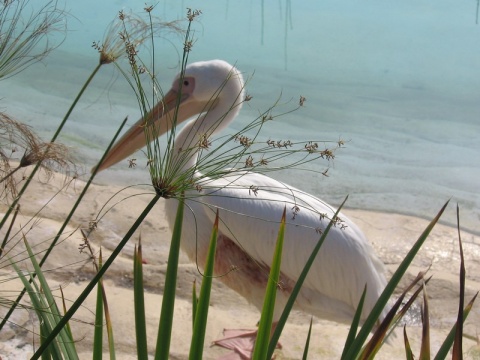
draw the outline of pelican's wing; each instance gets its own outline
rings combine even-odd
[[[287,222],[285,235],[281,270],[283,274],[293,280],[299,276],[312,251],[336,210],[318,198],[263,175],[248,172],[215,181],[215,190],[203,199],[212,209],[219,208],[221,222],[220,231],[235,241],[255,261],[270,267],[283,209],[287,209]],[[383,274],[383,265],[374,254],[373,250],[359,228],[341,213],[340,220],[330,231],[304,284],[307,289],[335,300],[340,300],[355,309],[366,283],[369,290],[366,300],[372,303],[365,307],[371,308],[386,284]],[[212,222],[214,217],[214,211],[206,211]]]

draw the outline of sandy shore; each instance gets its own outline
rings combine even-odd
[[[90,221],[96,218],[98,214],[104,215],[89,239],[96,252],[101,247],[106,254],[113,249],[148,202],[152,195],[148,189],[114,187],[93,185],[45,266],[52,288],[62,287],[67,298],[74,301],[92,276],[94,269],[86,254],[77,250],[82,241],[79,228],[87,228]],[[105,284],[112,318],[118,359],[136,359],[134,327],[132,280],[132,255],[134,246],[141,233],[145,262],[144,273],[147,290],[145,295],[148,321],[148,342],[153,354],[162,297],[162,290],[171,233],[163,215],[163,202],[160,202],[149,215],[123,252],[106,274]],[[430,302],[432,351],[436,351],[455,321],[457,309],[459,258],[456,229],[438,224],[412,265],[404,283],[431,265],[430,274],[434,276],[428,287]],[[21,202],[21,213],[16,222],[16,231],[22,226],[22,231],[38,253],[57,232],[83,186],[83,182],[76,180],[60,191],[65,182],[61,175],[57,175],[47,183],[34,182]],[[359,224],[392,274],[405,254],[429,222],[422,219],[407,216],[346,209],[345,213]],[[225,352],[224,348],[210,347],[211,341],[221,336],[223,328],[254,328],[259,318],[258,311],[218,281],[214,281],[204,359],[214,359]],[[182,254],[180,258],[176,307],[171,353],[171,359],[187,359],[191,327],[191,289],[193,280],[202,281],[195,266]],[[0,334],[0,355],[3,360],[26,358],[38,340],[31,334],[38,329],[32,322],[35,317],[33,312],[18,309],[12,318],[12,322]],[[314,319],[310,359],[339,359],[348,330],[347,326]],[[283,349],[278,353],[277,359],[301,359],[310,316],[295,312],[282,336]],[[81,359],[91,357],[93,323],[94,296],[90,296],[71,324]],[[480,237],[467,233],[462,233],[466,260],[467,276],[466,292],[468,301],[480,288]],[[3,257],[0,262],[1,297],[13,297],[20,289],[19,281],[11,280],[12,272]],[[404,358],[403,335],[398,337],[382,349],[378,359]],[[464,328],[467,334],[474,336],[479,332],[480,308],[476,303]],[[413,317],[407,327],[415,354],[419,353],[419,336],[421,330],[418,318]],[[478,358],[480,351],[476,341],[465,339],[464,348],[468,358]],[[16,245],[8,255],[13,256],[19,252],[21,245]],[[10,243],[10,247],[21,238],[18,234]],[[24,257],[21,253],[13,259],[19,261]],[[450,206],[446,211],[455,212],[454,206]],[[0,317],[7,311],[2,307]],[[436,214],[425,214],[432,217]]]

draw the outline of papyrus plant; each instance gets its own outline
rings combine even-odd
[[[34,63],[42,60],[55,48],[62,42],[65,34],[67,17],[65,12],[59,7],[56,0],[44,2],[42,5],[35,1],[25,0],[5,0],[0,3],[0,79],[9,77],[18,73]]]

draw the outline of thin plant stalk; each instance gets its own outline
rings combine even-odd
[[[180,249],[180,244],[183,221],[184,204],[184,200],[179,199],[176,217],[174,227],[172,233],[172,240],[168,260],[168,264],[165,279],[164,291],[157,338],[155,360],[169,360],[169,353],[174,310],[178,265],[178,261]],[[157,193],[156,198],[160,197]]]
[[[148,351],[147,336],[145,312],[144,288],[143,279],[143,263],[141,237],[138,244],[135,248],[134,255],[134,299],[135,321],[135,327],[137,351],[137,359],[148,359]]]
[[[203,351],[210,300],[210,296],[212,284],[215,260],[215,256],[218,232],[219,216],[218,208],[212,231],[203,277],[198,303],[195,313],[195,318],[189,355],[189,360],[201,360],[203,357]]]
[[[56,244],[77,208],[80,204],[83,198],[91,184],[96,174],[96,169],[91,175],[73,207],[70,212],[65,219],[60,229],[47,250],[43,256],[40,262],[40,267],[42,267],[51,252]],[[25,289],[23,289],[17,297],[16,301],[12,303],[11,307],[2,320],[0,324],[0,331],[6,323],[18,304],[19,304],[25,293]],[[126,117],[123,121],[103,155],[102,158],[103,159],[113,145],[125,124],[128,118]],[[5,220],[8,215],[8,211],[4,218]],[[14,207],[10,207],[9,210],[13,208]],[[32,175],[28,178],[31,179]],[[26,189],[24,187],[22,190]]]
[[[2,2],[0,9],[0,32],[2,36],[0,38],[0,79],[8,78],[15,75],[29,67],[31,65],[42,60],[52,51],[62,43],[63,39],[53,40],[48,34],[55,32],[66,32],[66,13],[57,7],[57,1],[53,0],[45,2],[36,9],[28,9],[29,0],[8,0]],[[23,16],[25,12],[28,12],[27,16]]]
[[[94,289],[100,279],[108,269],[127,243],[154,206],[158,201],[160,197],[156,194],[140,215],[124,237],[114,250],[108,259],[107,259],[102,267],[71,306],[70,308],[57,325],[51,332],[49,336],[33,355],[31,359],[34,360],[39,359],[42,353],[48,346],[77,311],[93,289]]]
[[[93,353],[92,360],[102,360],[103,354],[103,293],[102,295],[103,282],[101,278],[97,285],[97,297],[96,301],[95,322],[94,332]],[[102,252],[100,248],[98,263],[98,268],[101,269],[102,265]]]
[[[466,271],[464,263],[464,256],[460,228],[460,217],[459,213],[460,211],[457,203],[457,229],[459,246],[460,258],[460,282],[459,305],[457,319],[457,324],[454,344],[453,345],[453,358],[461,359],[463,352],[462,345],[463,326],[462,315],[464,306],[465,296],[465,283]]]
[[[98,284],[100,284],[100,287],[102,294],[104,311],[106,327],[107,331],[107,335],[109,350],[110,360],[116,360],[115,346],[113,330],[112,322],[110,314],[109,309],[108,303],[106,297],[105,289],[103,285],[102,279],[100,277]]]
[[[116,359],[115,347],[112,323],[105,288],[103,285],[103,280],[101,277],[97,285],[97,298],[95,320],[94,342],[93,346],[94,350],[93,358],[97,357],[98,359],[102,359],[103,353],[103,314],[105,318],[105,324],[107,332],[108,346],[110,358],[112,360]],[[99,265],[94,264],[98,272],[102,266],[102,253],[100,248]],[[87,245],[92,256],[94,256],[90,245]],[[86,238],[85,234],[82,233]]]
[[[192,331],[194,326],[197,308],[198,302],[198,298],[196,294],[196,279],[194,279],[192,287]]]
[[[344,359],[344,357],[349,348],[353,342],[355,338],[360,322],[362,312],[367,290],[367,284],[365,284],[364,290],[361,297],[356,310],[354,317],[350,326],[350,329],[346,339],[342,354],[341,359]]]
[[[50,142],[54,142],[62,130],[65,124],[76,105],[86,89],[100,68],[102,64],[98,64],[83,86],[72,104],[63,119],[52,138]],[[15,198],[12,203],[7,210],[3,218],[0,222],[0,229],[2,229],[4,225],[10,214],[16,206],[20,200],[24,192],[25,192],[34,176],[40,167],[42,162],[40,160],[35,166],[31,173],[27,178],[18,194]]]
[[[75,353],[77,353],[76,346],[75,348],[75,343],[72,331],[70,325],[70,323],[67,323],[66,327],[65,327],[67,334],[70,339],[71,346],[73,347]],[[62,287],[61,285],[59,288],[61,295],[63,311],[63,313],[66,313],[67,309],[66,305],[65,298]]]
[[[310,343],[312,328],[313,318],[310,319],[309,330],[307,336],[307,337],[304,350],[302,357],[302,360],[307,360],[308,358],[308,352]]]
[[[428,301],[428,297],[425,284],[423,284],[423,308],[421,313],[422,315],[422,334],[421,349],[419,359],[424,360],[430,360],[430,323],[429,325],[430,319]]]
[[[10,236],[11,231],[15,222],[17,216],[20,209],[20,205],[18,205],[11,220],[10,225],[5,235],[0,248],[0,258],[2,257],[3,251],[5,248],[7,243]]]
[[[44,323],[43,323],[41,324],[40,325],[40,339],[41,343],[45,337],[46,337],[47,333],[46,327]],[[52,355],[50,347],[46,349],[46,350],[42,355],[42,360],[50,360],[52,357]]]
[[[252,359],[257,360],[261,360],[271,358],[267,356],[270,336],[271,334],[276,298],[277,289],[279,282],[282,254],[286,224],[286,207],[285,207],[282,215],[271,267],[267,284],[261,316],[259,325]]]
[[[476,18],[475,22],[478,26],[479,20],[479,16],[480,4],[480,0],[477,0],[476,5]]]

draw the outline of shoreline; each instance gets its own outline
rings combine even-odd
[[[162,287],[170,240],[170,231],[163,215],[163,207],[159,203],[147,217],[141,227],[106,274],[106,290],[112,316],[118,359],[134,359],[136,355],[133,328],[132,257],[134,245],[141,234],[143,251],[146,262],[144,269],[149,341],[151,352],[157,331]],[[403,280],[403,284],[431,266],[429,273],[434,276],[428,287],[431,320],[432,349],[438,348],[456,317],[459,267],[456,229],[438,223]],[[77,250],[82,240],[77,227],[85,228],[119,187],[94,184],[91,188],[66,231],[61,243],[55,248],[45,266],[55,270],[47,276],[54,287],[62,286],[67,298],[75,299],[92,276],[94,268],[86,256]],[[344,213],[359,225],[386,266],[389,277],[413,243],[429,223],[420,218],[361,210],[345,209]],[[26,233],[28,240],[41,246],[42,241],[52,237],[83,185],[83,181],[77,181],[48,202],[63,184],[63,176],[57,175],[47,184],[33,182],[22,202],[22,213],[16,223],[26,224],[36,208],[46,205],[39,222]],[[225,353],[224,349],[209,346],[210,342],[221,336],[223,328],[240,327],[254,328],[259,316],[259,311],[218,281],[214,281],[205,349],[205,359],[213,359]],[[121,197],[113,201],[114,205],[98,224],[98,228],[89,239],[97,252],[101,245],[104,254],[111,251],[149,200],[149,196],[133,194],[144,193],[141,189],[130,188],[123,191]],[[195,266],[181,252],[178,276],[176,309],[171,359],[187,359],[189,343],[185,341],[191,332],[191,289],[193,280],[200,282],[201,278]],[[310,355],[330,359],[339,358],[348,330],[348,326],[314,318]],[[278,359],[293,359],[301,357],[310,317],[296,311],[291,317],[281,339],[284,347],[278,354]],[[462,236],[467,269],[466,302],[480,287],[480,275],[477,270],[480,258],[480,237],[462,231]],[[72,322],[74,336],[79,340],[77,346],[83,358],[91,355],[92,315],[88,309],[94,309],[94,296],[90,295],[78,316],[83,322]],[[14,320],[25,329],[21,330],[11,325],[11,332],[3,331],[0,335],[0,355],[7,360],[8,346],[22,338],[23,348],[32,342],[30,317],[27,311],[19,311]],[[377,359],[404,357],[402,336],[397,336],[391,345],[384,346]],[[476,303],[465,326],[465,332],[475,337],[480,321],[480,312]],[[412,322],[407,328],[414,351],[418,354],[418,338],[421,328],[414,313]],[[12,280],[4,284],[4,292],[18,287]],[[473,341],[464,339],[465,350],[476,347]],[[9,275],[4,267],[0,272],[1,278]],[[120,198],[128,198],[120,202]]]
[[[342,82],[340,78],[333,77],[320,88],[308,87],[301,91],[309,100],[305,107],[285,118],[279,118],[277,124],[264,128],[265,139],[286,137],[336,140],[340,138],[347,140],[346,147],[336,158],[329,175],[336,180],[327,181],[312,179],[308,171],[292,184],[288,173],[277,173],[274,177],[316,195],[331,204],[339,204],[347,194],[351,194],[347,206],[362,209],[366,206],[375,211],[386,211],[428,218],[433,217],[448,198],[461,205],[463,226],[480,236],[478,225],[480,199],[475,181],[480,173],[470,160],[477,158],[478,147],[473,146],[473,134],[477,133],[476,119],[478,110],[471,96],[457,98],[462,106],[445,93],[431,89],[415,90],[386,82],[373,87],[361,81]],[[78,91],[98,61],[95,51],[86,55],[73,54],[63,50],[53,54],[45,67],[35,66],[4,82],[9,90],[2,103],[7,113],[31,126],[47,141],[65,114]],[[87,169],[95,164],[125,116],[129,116],[128,125],[133,124],[139,117],[138,105],[132,92],[112,65],[101,70],[77,106],[57,140],[72,148]],[[287,84],[265,66],[239,63],[247,75],[257,71],[248,88],[253,97],[230,130],[240,129],[268,107],[284,91],[285,108],[292,106],[299,88],[306,80],[291,70]],[[105,178],[124,177],[123,183],[135,183],[149,176],[128,171],[127,164],[124,169],[118,168]],[[166,90],[169,85],[175,69],[163,69],[158,73]],[[456,216],[442,217],[442,222],[454,226]],[[386,102],[373,100],[384,95]],[[140,153],[136,153],[139,160],[145,157]],[[323,164],[312,170],[321,171]],[[464,114],[460,121],[457,114]]]

